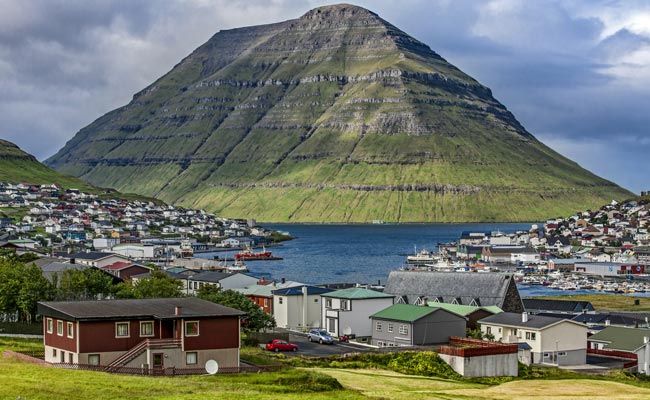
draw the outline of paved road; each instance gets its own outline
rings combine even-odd
[[[284,352],[288,356],[297,356],[320,357],[324,357],[332,355],[340,355],[348,353],[368,352],[374,350],[374,349],[352,343],[340,343],[336,341],[332,344],[320,344],[316,342],[308,342],[306,334],[295,333],[291,332],[289,342],[299,345],[299,351],[295,352]]]

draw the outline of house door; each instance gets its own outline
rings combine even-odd
[[[158,375],[163,374],[164,370],[164,353],[154,353],[152,354],[153,360],[153,373],[154,375]]]
[[[338,335],[336,324],[336,319],[334,318],[327,318],[328,326],[327,325],[327,330],[331,333],[335,335]]]

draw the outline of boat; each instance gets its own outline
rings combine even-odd
[[[439,261],[440,261],[436,254],[428,251],[424,249],[417,253],[417,248],[415,248],[415,255],[407,255],[407,264],[434,264]]]
[[[264,246],[262,252],[254,252],[249,248],[243,249],[238,253],[233,256],[236,261],[255,260],[268,260],[273,258],[271,251],[266,251]]]
[[[241,261],[235,261],[234,264],[230,265],[226,265],[224,268],[226,272],[234,273],[239,272],[247,272],[249,271],[246,265]]]
[[[188,240],[184,240],[181,242],[180,249],[180,257],[183,258],[192,258],[193,256],[193,249],[190,241]]]

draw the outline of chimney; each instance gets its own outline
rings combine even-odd
[[[528,321],[528,313],[524,311],[522,314],[522,323],[527,323]]]
[[[178,306],[176,306],[175,309],[175,315],[178,316],[182,314],[182,307]]]

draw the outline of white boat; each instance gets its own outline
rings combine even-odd
[[[247,272],[249,271],[246,265],[246,264],[241,261],[235,261],[234,264],[230,265],[226,265],[224,269],[225,269],[226,272],[234,273],[239,272]]]
[[[428,251],[424,249],[417,253],[417,249],[415,247],[415,255],[407,255],[407,264],[434,264],[441,260],[436,254]]]

